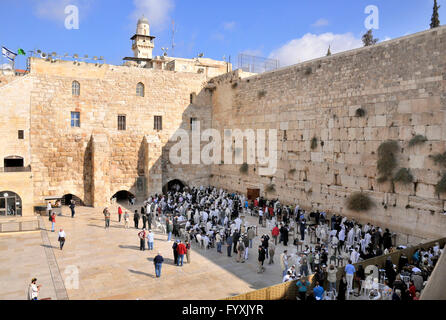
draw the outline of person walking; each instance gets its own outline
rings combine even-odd
[[[146,211],[147,219],[148,228],[150,231],[152,224],[152,214],[149,210],[147,213]]]
[[[156,255],[153,261],[154,261],[154,263],[156,276],[157,278],[161,277],[161,273],[162,265],[164,261],[164,258],[162,257],[160,252],[158,251],[157,257]]]
[[[145,240],[147,236],[146,235],[146,231],[144,227],[143,230],[138,233],[138,236],[140,240],[140,251],[145,251],[145,241],[147,240]]]
[[[148,248],[149,251],[154,249],[154,234],[149,228],[147,236]]]
[[[280,231],[277,224],[276,224],[274,228],[272,229],[271,233],[274,240],[274,244],[277,245],[278,235],[279,237]]]
[[[346,277],[347,283],[347,296],[348,298],[350,293],[351,294],[353,289],[352,286],[354,274],[356,271],[355,267],[353,265],[351,260],[349,258],[348,263],[345,268]]]
[[[252,248],[253,240],[255,237],[255,232],[252,226],[250,228],[249,226],[247,233],[249,241],[249,248]]]
[[[129,219],[130,217],[128,212],[126,211],[124,215],[125,228],[128,229],[129,227]]]
[[[47,212],[49,217],[49,221],[51,221],[52,211],[52,206],[50,201],[48,201],[47,206]]]
[[[166,233],[168,234],[168,238],[167,241],[171,241],[172,234],[173,230],[173,224],[171,220],[169,219],[167,219],[166,222]]]
[[[269,250],[269,263],[267,264],[274,264],[275,245],[271,240],[269,243],[268,252]]]
[[[51,216],[51,232],[54,232],[55,231],[55,227],[56,217],[55,213],[53,212]]]
[[[141,207],[141,213],[143,225],[143,228],[146,228],[147,220],[147,216],[144,211],[144,207]]]
[[[258,253],[258,273],[262,273],[266,270],[265,269],[263,266],[265,258],[266,255],[265,250],[262,246],[259,246]]]
[[[232,235],[229,235],[226,240],[227,249],[227,253],[228,257],[232,257],[231,252],[233,240],[232,239]]]
[[[237,255],[236,262],[241,263],[239,262],[244,263],[245,261],[244,256],[245,258],[245,248],[244,243],[243,241],[239,241],[237,245]]]
[[[42,285],[37,285],[37,279],[35,278],[33,278],[28,288],[28,300],[38,300],[38,297],[40,289]]]
[[[336,291],[337,273],[338,270],[337,269],[333,264],[331,264],[328,269],[327,272],[328,273],[327,278],[329,285],[329,290],[327,291],[332,291],[335,295]]]
[[[185,241],[186,251],[186,255],[187,263],[189,264],[191,260],[190,259],[190,254],[191,246],[189,241],[187,240]]]
[[[58,240],[60,244],[60,250],[62,250],[65,242],[66,240],[66,235],[63,229],[61,228],[58,234]]]
[[[216,236],[217,250],[218,253],[222,254],[222,237],[219,232],[218,234],[217,232]]]
[[[118,210],[118,222],[121,222],[121,218],[123,211],[122,213],[122,209],[119,205]]]
[[[172,246],[173,253],[174,257],[174,265],[177,265],[178,261],[178,253],[177,249],[179,240],[178,240],[174,242]]]
[[[75,214],[75,201],[73,200],[70,201],[70,206],[69,206],[71,210],[71,218],[74,218]]]
[[[347,284],[345,273],[344,273],[339,283],[339,291],[337,296],[337,300],[340,301],[344,301],[346,300],[346,296]]]
[[[134,214],[134,226],[137,230],[139,228],[139,224],[140,216],[137,209],[136,211],[135,209]]]
[[[185,244],[182,243],[181,240],[178,240],[177,251],[178,255],[177,262],[177,266],[183,266],[184,256],[187,252],[187,248],[186,248]]]
[[[108,207],[106,207],[103,211],[105,222],[105,229],[108,229],[110,226],[110,213]]]
[[[281,255],[280,259],[282,271],[282,276],[283,278],[286,274],[288,269],[288,258],[290,257],[287,252],[287,250],[284,250],[284,251]]]

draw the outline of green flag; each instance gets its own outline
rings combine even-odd
[[[18,55],[26,55],[26,54],[24,50],[20,48],[19,50],[18,48]]]

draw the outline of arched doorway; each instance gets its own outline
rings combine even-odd
[[[131,199],[135,199],[135,195],[125,190],[121,190],[117,192],[111,198],[116,200],[116,202],[124,202],[128,203]]]
[[[171,191],[177,191],[182,192],[183,190],[186,186],[182,181],[178,179],[175,179],[170,181],[164,186],[163,190],[165,193]]]
[[[75,195],[71,194],[67,194],[62,197],[62,205],[70,205],[72,199],[73,201],[74,199],[76,206],[85,206],[83,201],[78,197]]]
[[[0,194],[0,216],[22,216],[22,201],[20,197],[20,196],[13,192],[9,191],[1,191]]]

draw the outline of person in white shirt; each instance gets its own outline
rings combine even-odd
[[[58,234],[58,240],[60,243],[60,250],[62,250],[66,239],[66,235],[63,229],[60,229],[59,233]]]
[[[153,234],[151,230],[149,230],[147,235],[148,249],[149,250],[153,250],[154,248],[154,232]]]
[[[28,300],[38,300],[39,290],[40,292],[41,285],[37,285],[37,279],[35,278],[33,278],[28,288]]]

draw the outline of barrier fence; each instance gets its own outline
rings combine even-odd
[[[232,297],[228,297],[222,300],[296,300],[297,294],[297,288],[296,284],[297,280],[294,280],[254,291]],[[446,238],[441,239],[437,240],[393,252],[388,254],[365,260],[355,264],[356,271],[361,264],[365,268],[370,265],[376,265],[381,268],[385,266],[385,262],[389,256],[394,264],[398,265],[399,260],[402,255],[406,255],[411,262],[412,256],[417,249],[427,249],[434,246],[437,241],[442,248],[446,242]],[[344,267],[339,267],[337,275],[338,285],[344,271]],[[311,290],[314,285],[312,282],[312,274],[308,278],[311,283]]]

